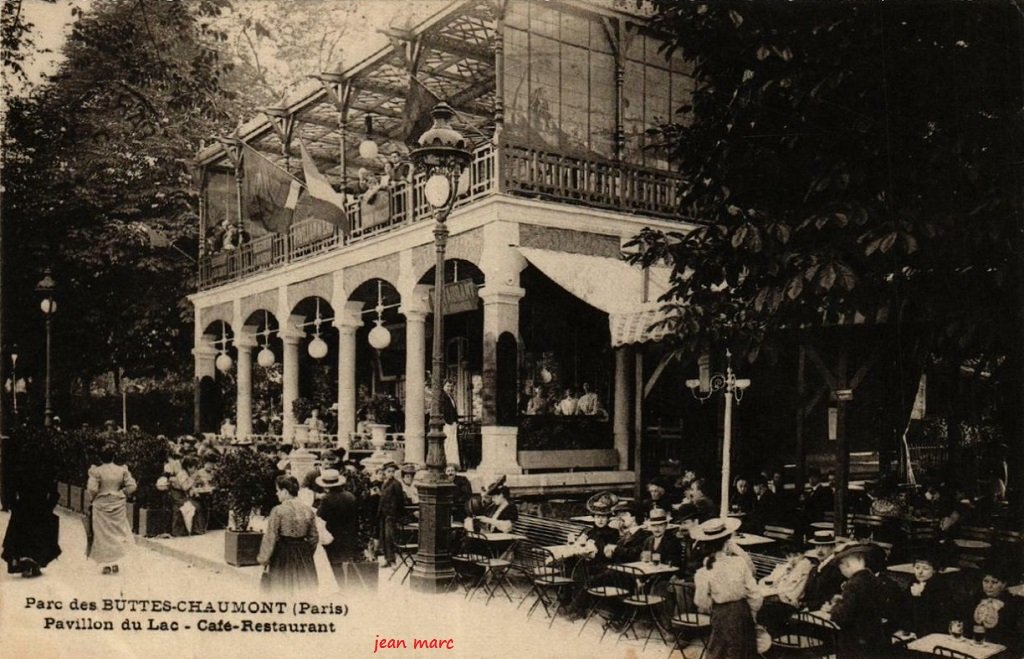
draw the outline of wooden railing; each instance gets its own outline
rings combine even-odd
[[[469,168],[468,182],[460,182],[461,193],[456,202],[457,207],[498,192],[656,216],[678,217],[685,183],[679,174],[605,160],[580,158],[507,144],[498,148],[488,143],[477,149]],[[394,180],[370,199],[366,196],[348,203],[346,208],[351,230],[346,237],[341,228],[319,219],[306,220],[292,225],[286,234],[267,234],[230,251],[225,250],[200,260],[199,289],[206,289],[317,255],[343,245],[367,240],[392,230],[431,218],[433,212],[424,195],[425,176],[419,174]]]

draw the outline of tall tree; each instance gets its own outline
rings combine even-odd
[[[95,0],[87,11],[80,11],[64,49],[66,59],[55,76],[29,97],[11,99],[5,133],[3,217],[7,250],[3,262],[7,298],[5,316],[28,357],[41,354],[41,315],[32,290],[44,267],[53,266],[60,287],[54,344],[60,373],[87,380],[93,375],[125,368],[129,376],[187,369],[191,313],[183,296],[191,290],[195,265],[185,254],[194,251],[196,193],[190,163],[201,138],[228,129],[239,109],[220,86],[230,69],[205,42],[196,18],[209,4]]]
[[[678,2],[655,0],[654,26],[668,35],[668,50],[679,50],[694,63],[695,90],[690,103],[658,133],[689,180],[684,210],[699,225],[690,233],[645,231],[635,239],[638,262],[667,258],[675,268],[668,321],[684,349],[701,350],[724,342],[753,356],[772,347],[786,330],[828,327],[862,318],[898,326],[901,345],[958,365],[968,357],[980,358],[1014,394],[1016,403],[1003,409],[1022,409],[1024,274],[1021,203],[1024,13],[1019,2],[1004,0],[969,3],[943,3],[862,1],[838,3]]]

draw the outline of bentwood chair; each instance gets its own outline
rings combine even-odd
[[[790,619],[794,629],[772,640],[773,645],[791,652],[800,656],[828,658],[834,656],[837,635],[839,628],[837,624],[826,618],[804,611],[793,613]]]

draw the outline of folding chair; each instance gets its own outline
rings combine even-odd
[[[932,652],[933,656],[949,657],[955,659],[973,659],[972,655],[968,654],[964,652],[942,646],[935,646]]]
[[[479,562],[488,558],[478,551],[478,545],[474,540],[467,538],[465,532],[452,533],[452,546],[458,547],[452,554],[452,560],[455,577],[448,587],[448,592],[460,586],[465,590],[465,597],[469,598],[472,592],[479,586],[484,571]]]
[[[512,566],[511,560],[493,557],[487,554],[485,549],[484,553],[476,552],[477,558],[475,564],[483,569],[476,587],[468,593],[468,599],[471,600],[476,591],[482,589],[486,591],[488,595],[485,604],[489,603],[499,587],[511,604],[513,601],[508,589],[508,573]],[[488,544],[486,537],[479,533],[467,532],[464,541],[471,546],[487,548]]]
[[[644,651],[655,631],[657,631],[663,643],[669,644],[662,629],[662,623],[657,619],[656,610],[665,604],[665,597],[653,593],[654,586],[660,579],[656,576],[651,576],[646,574],[638,568],[627,565],[618,565],[615,569],[622,572],[628,579],[627,584],[632,584],[631,592],[621,599],[621,603],[627,613],[625,623],[619,637],[619,641],[632,630],[635,639],[639,641],[639,636],[636,632],[635,625],[642,614],[646,613],[650,619],[650,628],[643,647]]]
[[[693,596],[695,587],[693,582],[673,581],[669,583],[675,596],[675,612],[669,621],[669,625],[674,632],[675,638],[675,649],[685,656],[683,643],[687,635],[695,635],[700,641],[702,645],[701,653],[698,659],[702,659],[707,649],[708,637],[710,635],[711,625],[710,615],[698,611],[696,606],[693,602]]]
[[[620,602],[631,593],[627,575],[623,573],[610,570],[606,564],[593,560],[579,563],[583,573],[584,586],[584,592],[590,603],[584,621],[577,635],[582,635],[584,629],[595,614],[603,619],[601,641],[615,620],[621,618],[622,610]]]
[[[573,580],[565,575],[564,564],[556,560],[549,550],[529,541],[520,541],[513,547],[513,569],[518,571],[527,578],[530,584],[530,590],[524,595],[517,608],[521,608],[522,604],[532,595],[535,599],[528,610],[527,619],[541,605],[549,619],[549,628],[553,623],[560,609],[565,609],[566,603],[562,596],[562,591],[574,584]]]
[[[414,526],[406,525],[399,529],[395,544],[396,563],[389,577],[389,581],[395,577],[399,572],[403,573],[400,583],[404,584],[405,580],[410,576],[415,564],[415,556],[418,551],[418,528]]]

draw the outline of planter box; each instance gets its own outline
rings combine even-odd
[[[362,562],[345,562],[343,565],[343,572],[338,579],[338,584],[341,589],[377,590],[380,569],[377,561],[366,561]]]
[[[238,566],[249,566],[258,564],[257,558],[262,540],[263,533],[253,531],[237,531],[229,529],[225,531],[225,560],[229,565]]]
[[[58,482],[57,487],[59,500],[58,501],[59,505],[64,508],[70,508],[69,485],[63,482]]]
[[[166,509],[160,509],[140,508],[138,511],[138,534],[146,537],[150,537],[170,533],[171,525],[171,511]]]
[[[75,512],[83,512],[84,510],[83,504],[84,488],[74,485],[70,485],[69,489],[70,509]]]
[[[126,513],[130,527],[133,533],[138,533],[139,523],[139,509],[134,502],[126,502]]]

